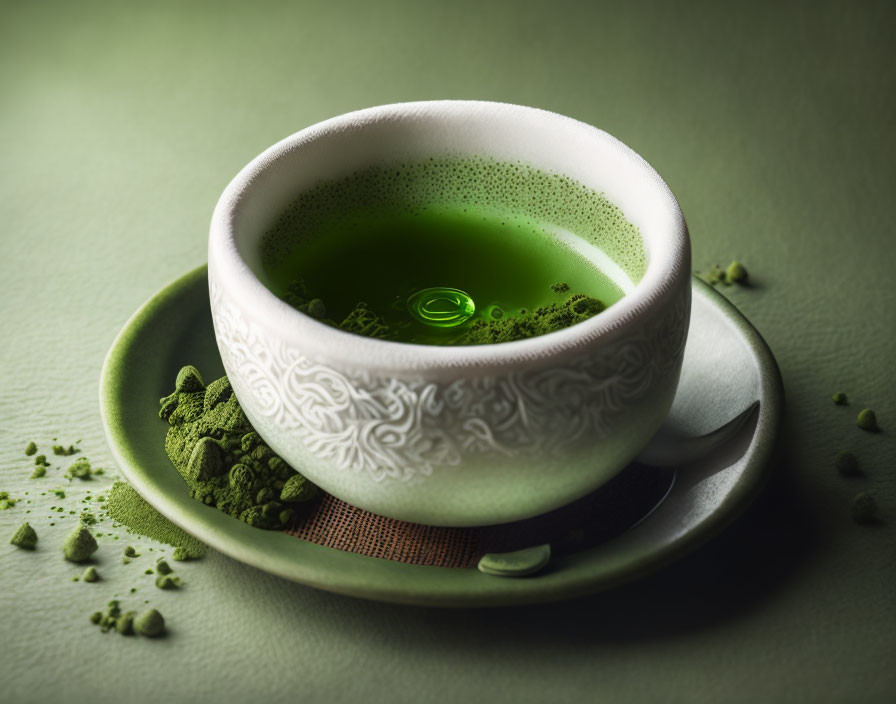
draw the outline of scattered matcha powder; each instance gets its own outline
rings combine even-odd
[[[83,574],[81,578],[84,582],[92,583],[100,580],[100,578],[95,566],[91,566],[93,565],[87,567]]]
[[[841,392],[833,394],[832,399],[834,404],[839,405],[848,405],[848,400],[847,395]]]
[[[61,445],[53,445],[52,448],[54,455],[61,456],[69,456],[75,454],[81,450],[73,445],[69,445],[67,448]]]
[[[108,607],[105,614],[101,614],[101,618],[99,624],[102,632],[107,632],[116,625],[117,618],[121,615],[120,604],[119,600],[113,600],[108,603]]]
[[[121,635],[134,635],[135,633],[146,636],[154,636],[161,635],[164,631],[164,620],[159,612],[152,609],[139,616],[133,611],[122,613],[119,599],[113,599],[108,605],[106,612],[95,611],[89,618],[91,623],[99,626],[101,631],[105,633],[113,629]]]
[[[590,318],[606,309],[605,304],[598,299],[581,294],[568,296],[563,302],[540,307],[530,313],[522,312],[518,315],[487,319],[477,319],[468,324],[466,332],[459,340],[459,344],[476,345],[515,341],[542,335],[569,327]]]
[[[181,549],[195,559],[202,557],[206,551],[206,546],[169,521],[148,503],[127,483],[117,480],[112,486],[106,505],[109,517],[135,533]]]
[[[31,550],[35,550],[38,539],[35,529],[26,522],[19,527],[10,539],[10,543],[22,549]]]
[[[735,283],[743,285],[746,285],[748,280],[748,273],[743,264],[734,259],[725,269],[713,264],[707,272],[695,272],[697,276],[710,285],[714,286],[720,283],[727,286]]]
[[[14,508],[18,500],[9,496],[8,492],[4,491],[0,491],[0,511],[9,509]]]
[[[46,475],[46,467],[42,465],[35,467],[35,468],[30,477],[31,479],[41,478]]]
[[[129,545],[124,548],[123,554],[130,558],[139,557],[139,554],[133,546]]]
[[[701,279],[707,283],[713,286],[719,283],[727,283],[725,271],[716,265],[712,265],[707,273],[696,272]]]
[[[26,445],[25,451],[25,455],[28,456],[34,455],[37,451],[37,445],[32,441]]]
[[[859,412],[856,423],[859,428],[869,432],[875,432],[879,431],[879,427],[877,423],[876,416],[873,410],[866,408]]]
[[[163,559],[159,559],[156,564],[156,569],[160,575],[167,575],[173,572],[173,571],[168,562]],[[152,573],[149,570],[148,573]]]
[[[168,590],[178,589],[183,585],[180,579],[169,574],[161,574],[155,579],[155,584],[159,589]]]
[[[66,559],[73,562],[86,562],[98,548],[95,538],[83,524],[79,523],[78,527],[73,530],[66,539],[63,545],[63,552]]]
[[[34,457],[34,464],[39,466],[43,466],[45,467],[50,466],[45,455],[39,454]]]

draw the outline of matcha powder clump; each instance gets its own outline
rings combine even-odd
[[[68,536],[63,545],[63,552],[66,559],[73,562],[86,562],[98,548],[95,538],[83,524],[79,524],[77,528]]]
[[[165,622],[162,614],[155,609],[150,609],[133,620],[133,628],[139,635],[150,637],[156,637],[162,635],[165,630]]]
[[[35,530],[27,522],[22,524],[14,534],[10,540],[11,544],[23,549],[34,550],[38,541],[38,537]]]
[[[166,437],[165,448],[169,457],[188,485],[192,497],[256,527],[271,529],[284,529],[294,518],[297,507],[318,495],[319,490],[298,473],[268,447],[254,430],[242,410],[226,376],[216,380],[206,386],[197,369],[188,365],[178,372],[173,393],[160,401],[160,416],[171,425]]]

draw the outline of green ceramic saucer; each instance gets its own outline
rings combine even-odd
[[[605,589],[653,571],[692,550],[730,523],[756,495],[764,483],[782,412],[783,400],[780,376],[770,350],[755,329],[725,298],[701,282],[694,280],[693,312],[679,395],[673,405],[674,426],[701,432],[724,423],[754,404],[756,409],[733,436],[702,460],[681,468],[667,498],[641,522],[610,541],[593,548],[553,558],[548,569],[530,577],[513,579],[491,576],[474,569],[415,566],[322,547],[279,532],[256,529],[190,498],[184,482],[162,449],[167,426],[157,415],[158,399],[168,392],[179,367],[188,363],[197,365],[208,379],[223,373],[210,317],[205,266],[166,286],[133,315],[112,345],[103,368],[100,386],[101,409],[108,442],[126,479],[162,514],[212,547],[244,563],[312,587],[377,600],[424,605],[459,606],[507,605],[564,599]]]

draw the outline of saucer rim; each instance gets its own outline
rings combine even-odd
[[[491,577],[473,569],[413,565],[347,552],[306,542],[281,532],[259,530],[191,499],[182,482],[164,482],[177,474],[166,458],[162,446],[164,427],[159,420],[158,433],[146,426],[135,429],[128,411],[128,389],[147,365],[138,363],[154,348],[166,348],[165,337],[151,333],[168,314],[184,316],[192,307],[188,303],[175,310],[175,303],[197,299],[198,289],[207,297],[207,267],[203,265],[172,281],[143,304],[125,324],[109,348],[101,373],[99,389],[101,416],[108,444],[121,472],[142,497],[174,523],[221,553],[254,567],[315,588],[361,598],[414,605],[458,607],[513,605],[562,600],[595,593],[651,573],[695,550],[734,521],[757,496],[768,479],[783,412],[783,385],[778,367],[770,348],[755,328],[726,297],[701,280],[692,277],[692,295],[706,297],[710,304],[734,324],[753,356],[759,370],[759,410],[745,465],[738,479],[710,514],[668,542],[637,554],[613,554],[624,549],[624,536],[594,548],[554,558],[548,569],[536,576],[517,579]],[[145,455],[160,455],[169,474],[153,474],[157,464]],[[148,432],[159,436],[154,446],[139,447]],[[141,408],[137,415],[153,418]],[[191,312],[201,315],[197,303]],[[639,524],[648,523],[656,511]]]

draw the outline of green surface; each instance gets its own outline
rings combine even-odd
[[[187,586],[161,594],[146,575],[135,597],[122,594],[122,608],[140,610],[145,597],[165,615],[171,637],[158,641],[101,635],[86,619],[110,599],[114,565],[98,565],[105,582],[69,582],[80,570],[55,552],[69,527],[30,518],[41,538],[36,553],[2,551],[4,610],[0,672],[5,701],[118,701],[123,690],[134,700],[239,701],[262,693],[266,701],[545,701],[888,701],[896,694],[896,601],[893,597],[896,507],[896,419],[892,266],[896,245],[890,204],[896,158],[896,65],[891,37],[896,8],[892,3],[687,3],[553,3],[538,3],[188,3],[3,3],[0,10],[0,206],[3,217],[0,487],[16,496],[33,467],[23,453],[26,442],[77,441],[97,464],[111,464],[98,413],[97,382],[104,353],[127,317],[155,290],[205,259],[207,225],[217,196],[236,171],[268,145],[308,124],[353,109],[402,100],[455,97],[511,101],[555,110],[605,128],[651,161],[676,193],[689,222],[697,268],[737,257],[750,269],[753,289],[724,289],[764,334],[782,367],[789,407],[779,465],[763,496],[734,526],[694,555],[650,578],[616,591],[568,603],[492,611],[451,611],[379,605],[297,586],[218,555],[177,567]],[[848,514],[854,493],[874,490],[885,524],[855,527]],[[835,450],[853,450],[868,476],[846,481],[831,465]],[[873,407],[884,432],[870,436],[855,428],[855,414]],[[0,533],[11,534],[24,518],[23,505],[0,513]],[[85,487],[58,481],[53,469],[45,480],[68,490],[72,507]],[[210,611],[196,615],[194,598],[214,593]],[[851,406],[832,405],[835,391],[848,393]],[[90,666],[70,654],[87,648]]]

